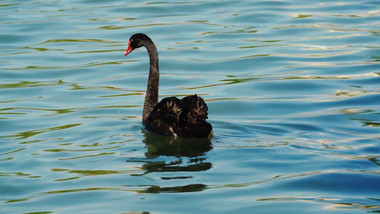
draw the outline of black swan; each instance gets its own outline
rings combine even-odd
[[[146,35],[141,33],[136,33],[129,40],[128,48],[124,55],[126,56],[135,49],[145,45],[148,52],[150,60],[150,67],[149,76],[145,100],[143,112],[143,123],[148,131],[159,134],[177,137],[189,137],[204,138],[212,136],[212,125],[205,120],[208,118],[208,109],[207,105],[203,99],[195,94],[195,95],[184,97],[181,100],[175,97],[167,97],[158,102],[159,80],[159,62],[158,53],[155,45],[151,39]]]

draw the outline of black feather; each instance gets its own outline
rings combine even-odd
[[[207,112],[208,108],[207,105],[202,98],[196,95],[192,95],[184,98],[180,100],[175,97],[171,97],[165,98],[158,103],[153,110],[149,115],[146,124],[146,129],[152,132],[165,135],[169,135],[189,137],[196,137],[200,138],[209,136],[212,130],[212,126],[206,121],[207,117]]]

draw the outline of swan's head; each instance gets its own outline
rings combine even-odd
[[[139,48],[142,46],[145,46],[149,41],[149,43],[153,43],[151,39],[146,35],[142,33],[139,33],[135,34],[130,37],[128,47],[125,53],[123,54],[126,56],[134,50],[134,49]]]

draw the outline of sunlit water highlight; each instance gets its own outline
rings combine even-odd
[[[377,1],[224,1],[160,1],[156,2],[84,1],[0,1],[0,213],[315,213],[380,213],[380,86],[379,45],[380,7]],[[134,51],[128,58],[123,56],[129,37],[138,31],[148,34],[158,46],[161,74],[160,93],[162,97],[175,95],[179,97],[196,93],[205,98],[209,106],[209,121],[213,124],[215,137],[211,139],[174,139],[147,133],[143,129],[141,118],[148,68],[148,57],[145,50]]]

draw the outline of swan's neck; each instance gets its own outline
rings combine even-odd
[[[154,107],[158,102],[159,82],[159,61],[157,49],[152,41],[148,41],[144,46],[146,47],[149,54],[150,62],[150,69],[148,82],[145,100],[143,112],[143,124],[145,125],[149,115],[152,111]]]

